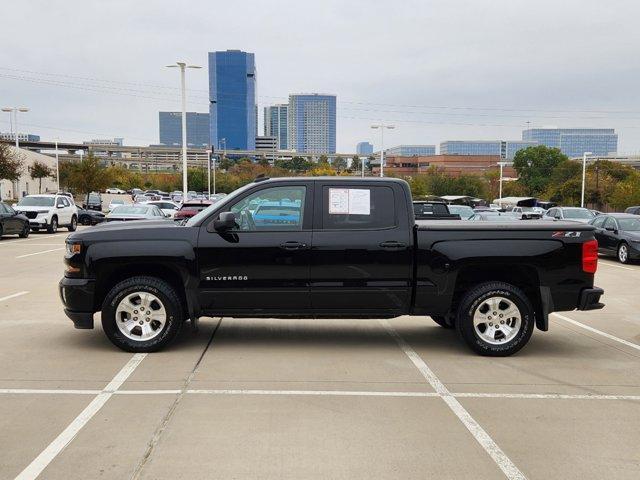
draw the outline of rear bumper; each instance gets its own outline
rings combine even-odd
[[[95,281],[91,279],[76,279],[64,277],[59,283],[59,292],[64,308],[65,314],[73,321],[75,328],[82,329],[93,329],[93,313]]]
[[[604,294],[604,290],[600,288],[595,287],[591,288],[583,289],[580,294],[578,305],[578,310],[591,310],[602,309],[605,305],[602,303],[600,303],[600,297]]]

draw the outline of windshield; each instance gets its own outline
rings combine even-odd
[[[581,209],[575,208],[577,209],[564,209],[564,218],[569,219],[590,219],[594,217],[593,213],[586,209]]]
[[[192,217],[187,222],[184,226],[194,226],[200,222],[201,220],[205,218],[215,209],[221,208],[222,206],[234,201],[235,198],[254,186],[254,183],[250,183],[246,185],[235,190],[229,194],[224,197],[224,199],[217,202],[209,206]]]
[[[640,231],[640,219],[630,218],[618,218],[617,220],[621,231]]]
[[[54,206],[54,197],[34,196],[28,196],[23,198],[18,202],[18,206],[37,206],[50,207]]]
[[[113,211],[114,214],[133,214],[144,215],[148,212],[148,207],[142,206],[118,206]]]

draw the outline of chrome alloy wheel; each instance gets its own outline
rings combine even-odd
[[[499,345],[507,343],[511,340],[519,333],[522,322],[521,313],[513,301],[501,296],[494,296],[486,299],[481,302],[475,310],[473,317],[473,324],[476,335],[481,339],[486,342],[493,345]]]
[[[167,314],[164,306],[158,297],[148,292],[133,292],[121,300],[116,309],[116,323],[120,332],[128,338],[137,341],[147,341],[157,336],[162,331],[167,319]]]
[[[619,246],[618,251],[618,258],[621,263],[626,263],[628,258],[628,248],[626,244],[623,243]]]

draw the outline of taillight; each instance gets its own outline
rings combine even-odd
[[[597,269],[598,255],[598,244],[597,240],[593,239],[586,242],[582,244],[582,268],[584,272],[589,273],[595,273]]]

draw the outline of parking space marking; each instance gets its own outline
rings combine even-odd
[[[561,319],[574,325],[607,338],[622,344],[640,351],[640,345],[633,343],[615,336],[602,331],[581,323],[563,315],[557,313],[553,313],[553,315]]]
[[[29,291],[22,291],[4,297],[0,297],[0,302],[1,302],[18,297],[22,296],[29,293]]]
[[[65,249],[65,247],[61,247],[59,248],[51,249],[32,253],[20,255],[15,257],[17,259],[43,254],[52,252],[56,251],[60,251]]]
[[[53,460],[73,439],[77,434],[105,404],[133,372],[146,356],[148,354],[135,354],[106,386],[76,418],[68,425],[66,429],[55,438],[16,478],[16,480],[32,480],[38,477],[42,472]]]
[[[601,261],[600,260],[599,265],[601,265],[618,268],[628,270],[635,271],[636,269],[629,267],[624,266],[611,263],[603,261]]]
[[[380,321],[386,330],[436,392],[458,418],[497,465],[509,480],[525,480],[525,476],[516,466],[488,434],[451,393],[424,361],[400,335],[386,319]]]
[[[0,242],[0,247],[5,246],[25,243],[30,242],[37,240],[44,240],[44,238],[32,237],[27,239],[11,240],[6,239]],[[52,234],[48,234],[46,238],[61,237],[70,234],[65,232],[66,233]]]
[[[376,391],[352,391],[330,390],[245,390],[223,389],[206,390],[192,389],[186,392],[192,394],[227,395],[273,395],[296,396],[361,396],[384,397],[438,397],[440,394],[433,392],[398,392]]]
[[[23,394],[32,395],[45,394],[49,395],[52,394],[75,395],[97,395],[101,393],[101,390],[84,390],[46,389],[0,389],[0,394],[11,394],[9,395]]]

